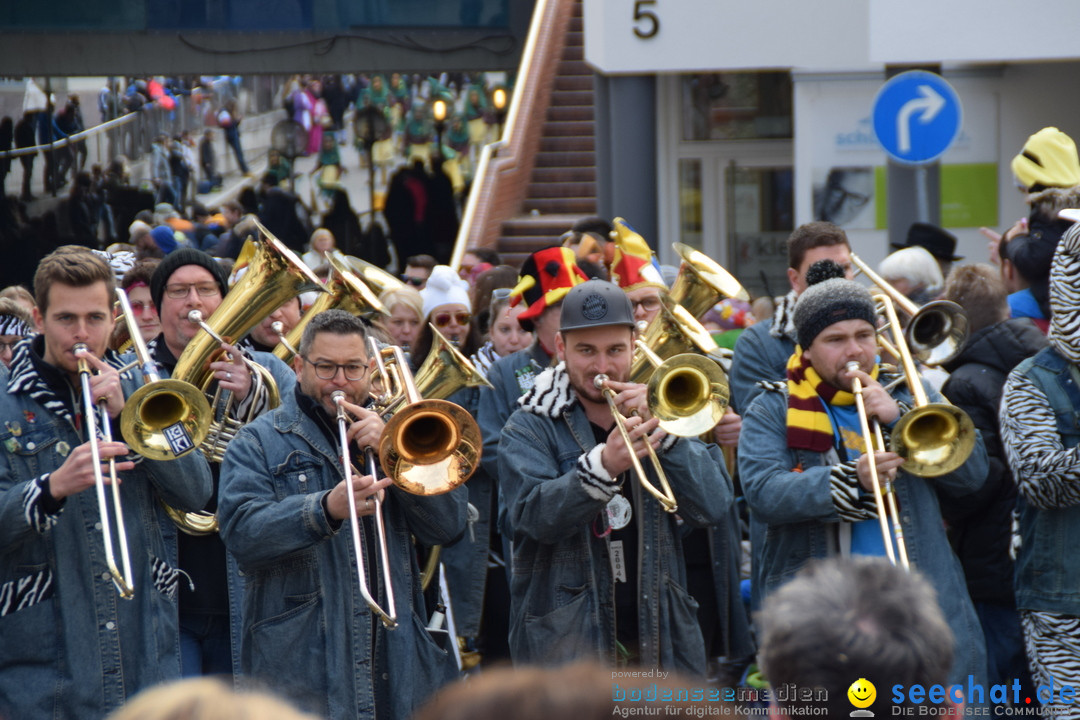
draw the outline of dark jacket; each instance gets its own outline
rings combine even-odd
[[[964,568],[969,592],[973,600],[1012,607],[1014,603],[1013,584],[1013,564],[1009,554],[1011,538],[1011,516],[1016,504],[1016,487],[1004,453],[999,433],[998,410],[1007,376],[1015,366],[1047,345],[1047,339],[1029,318],[1013,318],[977,331],[969,340],[959,355],[944,366],[951,374],[941,390],[949,400],[969,414],[976,428],[981,431],[990,461],[987,481],[979,491],[959,498],[938,493],[943,516],[948,524],[950,541]]]

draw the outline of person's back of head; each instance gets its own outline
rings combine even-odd
[[[797,269],[801,266],[807,251],[813,248],[840,245],[851,246],[844,230],[840,227],[830,222],[824,221],[814,221],[799,226],[792,232],[787,241],[788,261],[788,268]]]
[[[413,267],[424,268],[428,270],[433,270],[437,263],[436,259],[433,256],[426,254],[410,256],[406,261],[406,267]]]
[[[288,703],[264,692],[254,691],[235,691],[220,679],[208,677],[186,679],[152,687],[134,696],[123,706],[108,716],[107,720],[317,720],[316,716],[301,712]]]
[[[759,658],[766,676],[774,689],[793,684],[800,690],[799,699],[779,703],[782,709],[828,705],[827,717],[848,717],[854,708],[847,691],[859,679],[867,680],[876,687],[877,699],[872,711],[883,718],[896,708],[889,689],[899,685],[906,689],[918,683],[925,688],[946,682],[953,660],[953,635],[941,612],[932,588],[921,575],[899,569],[878,558],[815,560],[797,574],[796,578],[767,597],[757,622],[762,631]],[[827,692],[827,700],[802,700],[803,689],[821,689]]]
[[[968,320],[968,329],[970,334],[1003,321],[1009,317],[1008,294],[1004,283],[997,269],[987,264],[968,264],[954,268],[945,282],[943,299],[956,303],[965,309]]]

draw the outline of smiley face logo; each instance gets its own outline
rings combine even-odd
[[[847,695],[852,705],[857,708],[864,709],[873,704],[876,698],[876,688],[872,683],[864,678],[858,678],[848,689]]]

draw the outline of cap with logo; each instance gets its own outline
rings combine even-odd
[[[598,279],[593,279],[575,286],[564,298],[561,310],[560,327],[561,332],[572,330],[614,325],[620,325],[635,328],[633,308],[624,291],[612,283]]]

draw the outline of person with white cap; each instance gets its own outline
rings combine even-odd
[[[724,521],[733,499],[732,486],[716,446],[664,433],[649,412],[646,386],[628,382],[636,329],[631,302],[617,285],[596,279],[576,285],[563,298],[555,346],[559,364],[540,373],[503,429],[499,445],[499,478],[513,550],[511,589],[510,650],[514,663],[560,664],[578,659],[593,659],[611,665],[632,665],[704,676],[707,654],[696,613],[697,604],[686,591],[685,564],[680,540],[682,523],[700,528]],[[647,457],[648,444],[655,450],[676,500],[678,515],[664,509],[633,472],[631,456]],[[603,374],[623,415],[629,442],[620,433],[606,398],[594,382]],[[646,460],[644,473],[654,488],[661,485],[656,470]]]

